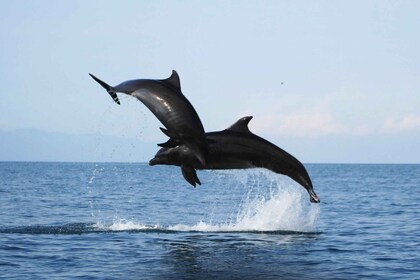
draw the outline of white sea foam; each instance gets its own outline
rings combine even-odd
[[[114,231],[123,231],[142,230],[151,230],[160,228],[156,225],[147,225],[129,220],[123,219],[115,219],[112,224],[108,225],[101,222],[97,222],[94,226],[95,228],[99,230]]]
[[[316,226],[316,222],[320,213],[319,206],[314,204],[308,205],[307,196],[303,200],[301,192],[294,190],[290,187],[285,189],[280,189],[272,194],[267,198],[262,196],[245,200],[241,206],[237,214],[235,219],[227,222],[216,224],[208,223],[201,221],[191,226],[179,224],[168,228],[171,230],[186,231],[210,231],[214,232],[221,231],[290,231],[307,232],[314,231]]]
[[[228,200],[234,206],[228,210],[224,208],[225,212],[220,207],[227,207],[216,203],[212,207],[218,211],[223,211],[223,216],[213,220],[212,213],[208,213],[208,217],[189,224],[177,224],[168,226],[158,225],[150,225],[120,218],[114,218],[112,224],[97,223],[96,227],[101,230],[120,231],[139,230],[143,231],[154,230],[216,232],[270,231],[284,231],[311,232],[316,230],[316,223],[320,213],[319,205],[310,203],[307,192],[299,185],[291,180],[268,171],[260,169],[251,171],[223,171],[213,175],[219,176],[220,182],[214,183],[229,182],[234,182],[226,191],[230,196],[235,190],[242,198],[236,196],[236,202]]]

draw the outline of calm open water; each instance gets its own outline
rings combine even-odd
[[[198,173],[203,185],[195,189],[184,182],[178,167],[151,167],[146,164],[96,163],[31,163],[1,162],[0,170],[0,278],[9,279],[266,279],[420,279],[420,165],[306,165],[314,182],[315,190],[321,199],[321,205],[311,204],[305,190],[289,179],[264,170],[204,171]]]

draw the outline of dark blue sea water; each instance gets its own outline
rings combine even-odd
[[[26,163],[2,162],[0,168],[0,278],[9,279],[300,279],[420,279],[420,165],[306,165],[314,182],[315,190],[321,199],[321,205],[311,204],[304,189],[289,179],[263,170],[211,171],[198,172],[203,185],[194,189],[185,182],[177,167],[151,167],[145,164],[97,163]]]

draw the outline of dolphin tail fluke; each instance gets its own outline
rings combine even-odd
[[[101,80],[93,75],[89,73],[90,76],[104,88],[105,88],[107,92],[108,92],[114,101],[118,104],[120,104],[120,102],[116,93],[115,89],[111,86]]]
[[[184,165],[181,166],[182,173],[186,181],[192,185],[192,186],[196,187],[196,184],[201,185],[201,183],[197,176],[196,171],[195,169],[190,166]]]

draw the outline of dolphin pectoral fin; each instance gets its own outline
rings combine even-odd
[[[176,135],[167,129],[165,128],[160,127],[160,129],[164,134],[170,138],[176,138]]]
[[[106,90],[110,95],[115,102],[119,105],[120,105],[120,102],[116,93],[113,87],[104,82],[90,73],[89,74],[90,76],[104,88],[106,89]]]
[[[207,166],[207,162],[205,157],[204,156],[201,152],[197,152],[199,153],[195,153],[196,158],[198,159],[203,166]]]
[[[166,148],[173,148],[179,145],[180,144],[179,141],[175,140],[174,138],[170,138],[167,142],[163,143],[157,144],[159,147]]]
[[[181,144],[181,142],[179,138],[177,138],[177,135],[171,131],[165,128],[160,127],[160,129],[164,134],[170,138],[167,142],[158,144],[158,146],[165,148],[172,148],[177,146]]]
[[[184,179],[193,186],[196,187],[196,184],[201,185],[201,183],[197,176],[196,171],[195,169],[190,166],[184,165],[182,165],[181,168]]]
[[[190,151],[191,151],[195,158],[199,161],[202,166],[203,167],[207,166],[208,146],[204,146],[204,147],[195,141],[189,141],[186,145]],[[207,145],[207,141],[205,144]]]

